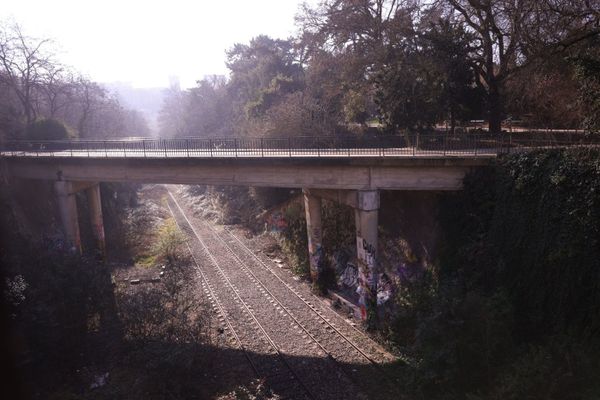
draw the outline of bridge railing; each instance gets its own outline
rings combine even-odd
[[[527,132],[523,133],[507,133],[495,135],[475,133],[467,134],[421,134],[359,137],[355,136],[290,137],[202,138],[198,137],[157,139],[143,138],[111,140],[8,141],[0,144],[0,152],[4,156],[117,157],[259,157],[293,157],[308,156],[312,157],[401,156],[470,156],[499,154],[523,150],[571,146],[600,146],[600,138],[581,134],[563,133]]]

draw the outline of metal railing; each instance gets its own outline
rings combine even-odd
[[[549,134],[542,132],[529,132],[525,133],[505,133],[496,135],[484,134],[430,134],[363,137],[334,136],[312,137],[258,137],[236,138],[205,138],[193,137],[183,138],[147,139],[143,138],[112,140],[102,140],[8,141],[0,144],[0,156],[55,157],[101,157],[122,158],[209,157],[356,157],[360,156],[383,157],[401,156],[406,157],[439,156],[480,156],[546,148],[574,146],[599,146],[600,142],[598,137],[574,133]]]

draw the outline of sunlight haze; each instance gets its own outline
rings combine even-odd
[[[262,34],[277,38],[286,38],[295,32],[294,17],[302,0],[267,0],[215,2],[193,2],[180,0],[164,1],[123,1],[111,0],[92,2],[60,0],[50,2],[37,0],[19,0],[4,4],[1,19],[8,19],[20,24],[25,34],[41,38],[53,38],[59,50],[59,61],[99,82],[125,82],[137,87],[163,87],[169,85],[170,77],[178,77],[182,87],[193,87],[196,80],[211,74],[226,74],[225,51],[238,42],[248,42],[252,37]]]

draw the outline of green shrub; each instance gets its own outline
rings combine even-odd
[[[349,248],[353,248],[356,244],[355,218],[353,208],[330,201],[324,200],[322,204],[322,219],[323,241],[323,247],[328,255],[340,250],[344,251]]]
[[[530,345],[501,375],[498,380],[497,385],[487,398],[492,400],[527,399],[535,400],[558,399],[573,399],[590,400],[600,398],[600,382],[597,378],[600,374],[600,359],[596,356],[599,354],[598,343],[581,342],[565,335],[550,337],[541,344]]]
[[[492,296],[487,297],[475,292],[457,293],[460,289],[448,285],[440,290],[434,300],[430,312],[420,316],[417,325],[415,346],[421,361],[416,371],[416,385],[426,398],[462,398],[466,394],[485,392],[493,383],[500,365],[505,363],[512,353],[513,343],[511,334],[513,326],[511,306],[506,296],[500,292]]]
[[[26,129],[25,134],[26,139],[33,140],[60,140],[72,138],[74,136],[64,124],[58,120],[47,118],[39,119],[30,124]]]
[[[486,239],[492,246],[489,252],[487,276],[509,288],[515,307],[516,317],[521,337],[534,337],[551,332],[559,333],[573,329],[581,333],[600,329],[600,288],[597,284],[600,280],[600,270],[597,263],[600,258],[600,152],[596,150],[539,151],[528,155],[515,155],[504,160],[498,174],[497,187],[497,205],[489,232]]]
[[[155,257],[159,259],[164,259],[170,262],[176,261],[178,253],[182,250],[180,249],[185,242],[185,238],[177,226],[175,220],[172,218],[168,218],[159,229],[156,242],[155,253]]]
[[[396,299],[400,311],[392,329],[393,338],[409,349],[420,361],[414,372],[412,389],[424,398],[457,399],[579,399],[598,398],[599,350],[596,335],[600,328],[600,267],[600,152],[596,149],[569,149],[516,154],[500,159],[495,167],[477,171],[466,177],[464,191],[446,195],[440,210],[439,220],[443,232],[442,243],[431,286],[405,285],[398,293]]]
[[[292,264],[293,272],[297,275],[305,277],[309,276],[308,244],[307,235],[306,221],[303,209],[300,205],[291,205],[286,212],[286,218],[288,225],[282,234],[282,248],[287,257],[291,260]]]

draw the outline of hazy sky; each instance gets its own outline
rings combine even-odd
[[[99,82],[110,82],[117,81],[130,82],[137,87],[168,86],[170,76],[178,76],[183,87],[193,86],[195,81],[209,74],[226,74],[225,51],[237,42],[247,42],[257,34],[266,34],[273,37],[286,38],[295,32],[294,17],[302,0],[233,0],[227,1],[172,0],[7,0],[1,5],[0,20],[9,19],[19,23],[29,36],[53,38],[60,49],[59,60]],[[314,0],[308,4],[318,3]]]

